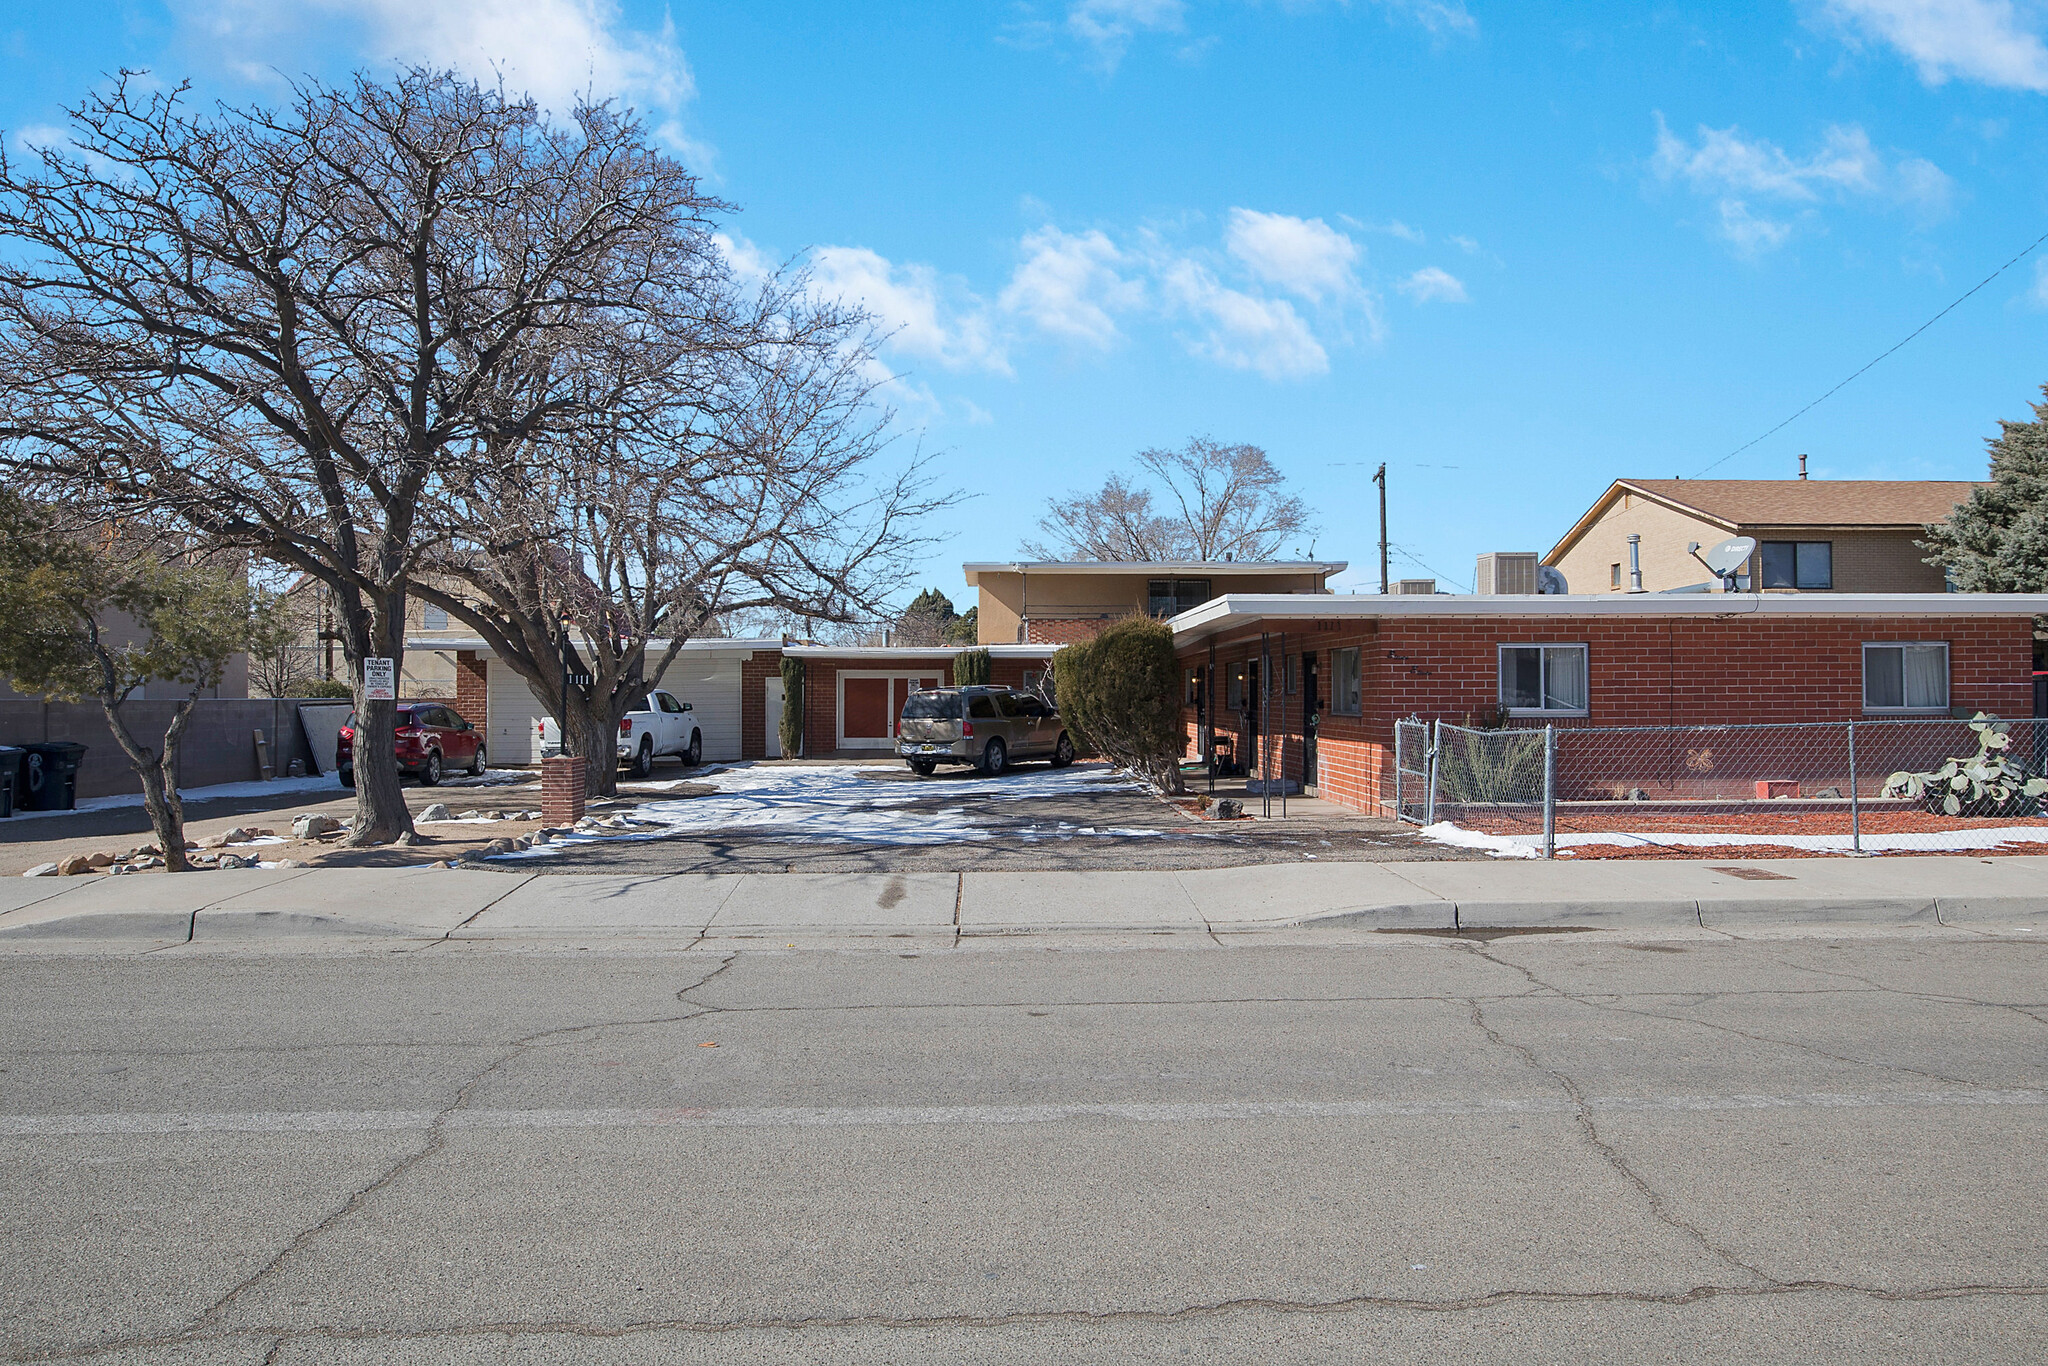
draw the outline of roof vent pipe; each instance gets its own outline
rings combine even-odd
[[[1802,453],[1798,455],[1799,469],[1798,478],[1803,481],[1808,478],[1807,466],[1808,454]]]
[[[1645,592],[1640,564],[1639,550],[1641,538],[1640,534],[1630,534],[1627,538],[1629,550],[1630,576],[1630,587],[1628,591],[1632,593],[1641,593]]]

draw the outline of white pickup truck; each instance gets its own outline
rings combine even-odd
[[[694,721],[692,703],[678,700],[665,690],[650,690],[642,707],[629,712],[620,720],[616,748],[617,757],[637,778],[650,776],[656,756],[674,755],[693,767],[702,761],[702,735]],[[536,723],[539,747],[543,759],[561,753],[560,729],[552,717],[542,716]]]

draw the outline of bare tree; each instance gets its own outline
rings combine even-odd
[[[510,381],[569,373],[589,390],[581,406],[596,417],[567,434],[516,435],[446,483],[431,515],[446,531],[416,592],[477,631],[561,723],[567,751],[586,755],[590,791],[615,791],[617,725],[691,638],[729,619],[779,612],[831,623],[872,617],[901,582],[922,539],[917,519],[949,500],[930,492],[916,458],[885,467],[889,414],[874,406],[863,315],[811,297],[800,274],[740,290],[708,241],[696,270],[670,279],[671,298],[653,321],[582,316],[538,344]]]
[[[341,89],[306,82],[283,109],[190,109],[181,89],[157,94],[127,76],[71,113],[72,146],[45,146],[26,165],[0,160],[0,462],[33,488],[121,513],[169,514],[208,538],[308,574],[330,588],[364,734],[389,734],[396,704],[363,696],[362,660],[401,656],[408,587],[440,532],[419,517],[421,504],[496,444],[571,424],[588,387],[546,374],[507,386],[503,374],[568,313],[634,312],[675,269],[690,270],[710,201],[682,166],[650,147],[638,124],[607,106],[577,108],[568,126],[452,75],[414,68],[385,85],[360,76]],[[391,745],[358,744],[356,844],[378,843],[411,828]]]
[[[1174,561],[1269,560],[1290,541],[1315,533],[1305,502],[1288,491],[1285,478],[1261,448],[1246,444],[1223,445],[1199,436],[1177,451],[1151,447],[1137,455],[1138,466],[1156,487],[1133,483],[1113,472],[1096,493],[1075,492],[1048,500],[1049,512],[1038,525],[1046,540],[1025,542],[1022,553],[1039,558],[1117,561]],[[1162,491],[1168,511],[1154,511],[1155,492]]]

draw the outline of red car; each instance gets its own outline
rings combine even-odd
[[[396,713],[395,746],[400,772],[417,776],[424,786],[435,786],[446,772],[459,769],[478,776],[486,770],[487,760],[482,734],[444,705],[427,703],[400,704]],[[353,749],[357,722],[353,711],[338,734],[337,773],[344,787],[354,787]]]

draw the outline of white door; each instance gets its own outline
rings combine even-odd
[[[784,705],[784,681],[779,677],[771,677],[764,681],[766,733],[766,755],[770,758],[782,757],[780,734]]]

